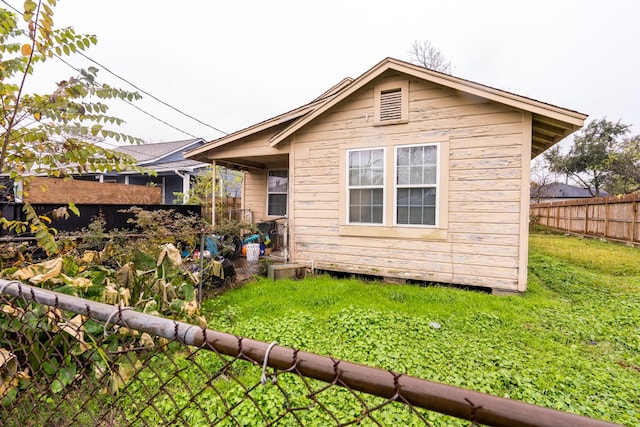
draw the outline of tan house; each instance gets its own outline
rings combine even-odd
[[[244,170],[243,208],[251,210],[254,221],[266,221],[286,216],[288,220],[290,260],[316,269],[380,276],[387,279],[436,282],[490,288],[495,294],[526,291],[527,269],[530,160],[582,126],[587,115],[389,58],[354,79],[347,78],[307,105],[213,141],[186,153],[187,158]]]

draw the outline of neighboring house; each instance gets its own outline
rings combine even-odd
[[[138,161],[137,166],[156,171],[157,177],[132,171],[110,172],[102,174],[84,174],[73,178],[84,180],[93,180],[97,179],[101,182],[108,182],[135,185],[160,186],[163,204],[174,204],[177,199],[174,193],[188,194],[191,184],[191,179],[209,166],[209,164],[190,159],[185,159],[184,152],[202,146],[206,142],[201,138],[189,140],[121,146],[113,150],[131,155]]]
[[[243,209],[250,209],[256,222],[288,216],[290,260],[318,269],[379,276],[392,280],[425,281],[491,288],[496,293],[522,292],[526,289],[528,240],[530,160],[582,126],[587,115],[389,58],[388,57],[356,79],[345,79],[311,103],[216,140],[186,153],[187,158],[244,170]]]
[[[551,183],[531,189],[530,197],[532,203],[537,203],[580,199],[593,198],[595,193],[594,189],[588,189],[561,183]],[[599,197],[606,197],[610,194],[600,188]]]

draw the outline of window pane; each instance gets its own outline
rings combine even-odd
[[[425,207],[423,211],[423,215],[422,224],[427,225],[435,225],[435,207]]]
[[[400,185],[405,185],[409,184],[409,168],[407,167],[402,166],[398,166],[397,171],[397,184]]]
[[[370,206],[372,203],[372,196],[371,191],[362,190],[361,192],[360,190],[360,205],[365,205]]]
[[[409,224],[422,224],[422,208],[420,207],[410,207],[409,210]]]
[[[355,186],[359,185],[359,171],[356,169],[350,169],[349,172],[349,186]]]
[[[410,152],[410,164],[413,165],[422,165],[423,163],[423,147],[413,147],[409,148]]]
[[[286,215],[287,195],[285,194],[270,194],[268,197],[268,215],[277,215],[281,216]]]
[[[397,211],[397,223],[400,224],[408,224],[408,214],[409,210],[406,206],[404,207],[398,206]]]
[[[422,166],[412,166],[410,170],[410,184],[413,184],[418,185],[423,184],[423,181]]]
[[[269,171],[268,178],[268,187],[267,191],[270,193],[286,193],[288,186],[288,178],[286,170],[273,170]]]
[[[425,146],[424,149],[424,163],[427,164],[434,164],[434,166],[437,162],[437,147],[435,146]]]
[[[382,224],[383,222],[383,210],[382,206],[374,206],[372,210],[372,218],[371,222],[377,224]]]
[[[407,148],[398,148],[397,151],[397,165],[400,166],[408,166],[409,164],[409,149]]]
[[[349,152],[349,167],[352,168],[358,168],[360,165],[360,160],[359,162],[360,156],[360,151]]]
[[[437,205],[437,190],[435,186],[437,182],[438,145],[425,145],[424,146],[406,147],[398,148],[396,152],[396,222],[400,224],[435,225],[435,217]]]
[[[371,206],[361,206],[360,209],[360,218],[359,222],[364,223],[370,223],[372,222],[371,211]]]
[[[420,184],[435,184],[436,182],[436,165],[425,165],[423,168],[423,173],[424,181]]]
[[[357,190],[350,190],[349,217],[349,221],[352,223],[382,223],[383,211],[383,202],[382,189],[367,189]]]
[[[435,225],[436,188],[399,188],[397,191],[397,201],[396,220],[398,224]]]
[[[425,206],[435,206],[436,202],[436,189],[434,188],[426,188],[428,189],[424,189],[423,196],[423,200],[422,204]]]
[[[422,189],[409,189],[409,196],[410,202],[409,202],[411,206],[418,206],[422,205],[422,199],[423,201],[422,193]]]
[[[397,192],[397,205],[400,206],[408,206],[409,202],[409,189],[404,189],[400,188]]]
[[[371,178],[371,184],[376,186],[383,185],[384,181],[384,176],[383,169],[373,169],[371,172],[372,177]]]

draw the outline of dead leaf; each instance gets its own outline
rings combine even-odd
[[[181,265],[182,261],[182,257],[180,252],[171,242],[166,244],[162,245],[162,250],[158,258],[157,262],[157,266],[161,265],[166,257],[169,261],[171,265],[176,266]]]
[[[83,352],[91,348],[91,347],[84,339],[84,324],[86,317],[81,315],[77,315],[73,317],[73,318],[66,322],[59,323],[58,325],[62,330],[66,332],[73,337],[80,343],[80,347]]]
[[[28,280],[32,283],[36,285],[58,276],[62,270],[63,262],[62,258],[56,258],[37,264],[30,265],[15,272],[11,275],[11,278],[22,281]]]
[[[113,305],[117,304],[119,298],[119,294],[118,292],[112,284],[108,284],[104,289],[101,296],[101,302],[108,304]]]
[[[32,49],[31,45],[27,44],[23,44],[21,47],[21,54],[24,56],[28,56],[32,54]]]
[[[121,286],[126,287],[131,287],[134,285],[135,271],[135,267],[133,262],[129,262],[121,267],[116,273],[116,283]]]

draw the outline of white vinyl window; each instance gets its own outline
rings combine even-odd
[[[267,215],[272,216],[285,216],[287,213],[288,177],[288,169],[276,169],[268,171],[267,194],[268,200]]]
[[[348,222],[352,224],[383,224],[384,214],[384,165],[385,149],[373,149],[348,151]]]
[[[438,144],[428,144],[423,145],[396,147],[396,189],[396,200],[395,223],[400,225],[437,226],[438,172]]]

